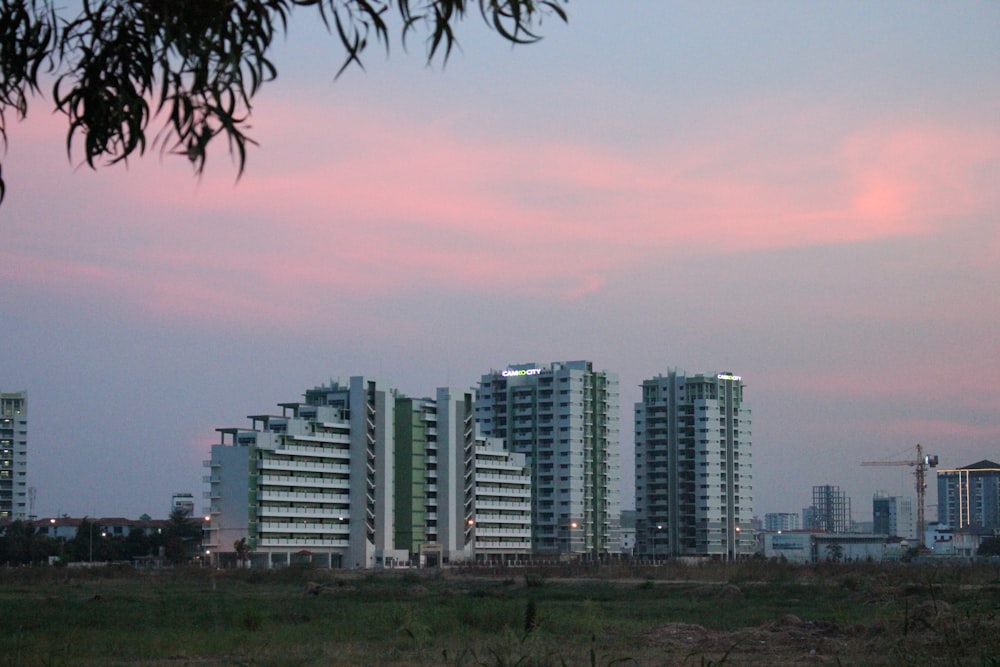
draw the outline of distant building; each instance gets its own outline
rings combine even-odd
[[[171,513],[177,509],[184,511],[188,516],[193,517],[195,516],[195,501],[193,495],[189,493],[176,493],[172,495],[171,506]]]
[[[815,530],[817,525],[816,514],[816,508],[812,506],[809,506],[802,509],[801,513],[802,519],[801,525],[803,530],[808,530],[810,529]]]
[[[768,558],[778,558],[797,563],[805,563],[827,561],[878,561],[883,559],[886,548],[884,536],[867,534],[841,533],[825,533],[805,531],[769,533],[764,534],[764,556]]]
[[[591,361],[554,362],[547,366],[520,364],[489,372],[481,377],[476,407],[478,422],[483,436],[505,440],[510,451],[524,455],[532,476],[532,549],[539,554],[572,554],[596,556],[620,551],[619,390],[617,375],[606,371],[595,371]]]
[[[17,392],[0,392],[0,519],[23,520],[28,519],[29,507],[27,476],[27,426],[28,416],[27,393],[23,391]]]
[[[949,470],[937,469],[938,498],[938,521],[952,529],[977,528],[1000,528],[1000,465],[990,460],[983,460],[965,467]]]
[[[914,502],[913,498],[891,496],[880,490],[873,496],[873,514],[872,533],[913,540],[917,539],[917,531],[914,507]]]
[[[768,532],[783,532],[799,530],[800,526],[799,515],[796,513],[766,513],[764,519],[764,530]]]
[[[830,533],[848,533],[852,530],[851,503],[850,499],[838,486],[828,485],[812,486],[813,503],[809,509],[803,512],[804,516],[808,520],[804,522],[804,529]]]
[[[136,520],[119,517],[75,517],[62,516],[58,517],[40,518],[30,522],[38,534],[62,540],[70,540],[76,537],[81,525],[88,524],[94,532],[94,537],[105,537],[125,539],[134,531],[147,535],[152,535],[168,528],[170,522],[165,519],[159,519],[141,518]]]
[[[623,510],[621,514],[621,548],[622,554],[632,556],[635,552],[636,528],[637,514],[636,510]]]
[[[700,556],[727,559],[752,554],[756,547],[752,526],[753,500],[751,429],[751,410],[744,400],[744,384],[741,378],[728,372],[691,375],[678,369],[642,382],[642,401],[635,404],[636,535],[638,555],[656,557]]]

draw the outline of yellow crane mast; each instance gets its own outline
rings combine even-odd
[[[917,530],[919,545],[924,545],[925,513],[926,471],[938,465],[938,455],[925,455],[921,444],[916,444],[917,456],[915,460],[889,461],[862,461],[861,466],[910,466],[915,468],[914,473],[916,480],[917,508]]]

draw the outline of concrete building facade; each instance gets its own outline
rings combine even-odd
[[[531,473],[523,454],[508,452],[501,440],[480,438],[476,441],[474,480],[474,515],[471,522],[473,539],[473,556],[477,562],[507,562],[516,561],[531,554]]]
[[[282,403],[280,415],[250,415],[251,428],[220,428],[221,442],[212,447],[211,473],[207,478],[211,503],[208,548],[220,561],[233,558],[235,542],[245,538],[254,566],[276,566],[305,561],[322,566],[366,568],[408,560],[408,554],[394,551],[392,491],[394,391],[378,381],[356,376],[346,385],[335,383],[306,390],[303,402]]]
[[[990,460],[983,460],[971,465],[955,469],[938,469],[937,474],[938,496],[938,521],[954,530],[969,528],[1000,528],[1000,465]]]
[[[690,375],[678,368],[642,383],[642,401],[635,404],[636,535],[637,555],[654,558],[688,556],[734,559],[755,552],[755,538],[753,534],[752,415],[750,407],[744,401],[744,384],[741,377],[728,372]]]
[[[28,454],[27,437],[28,407],[26,391],[4,392],[0,391],[0,519],[25,520],[29,518],[29,503],[27,477],[27,458]]]
[[[515,539],[506,539],[524,531],[530,505],[530,481],[523,487],[524,462],[511,459],[501,442],[488,442],[479,435],[475,422],[475,392],[441,387],[433,400],[397,397],[395,444],[396,455],[394,500],[396,504],[396,546],[423,555],[423,563],[463,561],[478,558],[487,560],[529,552],[523,535]],[[521,505],[520,510],[510,508],[512,503]]]
[[[508,456],[501,443],[488,444],[475,430],[475,395],[471,390],[439,389],[436,398],[408,399],[380,381],[354,376],[347,385],[335,382],[305,391],[303,402],[281,403],[279,415],[250,415],[251,428],[220,428],[221,442],[212,447],[208,495],[211,502],[208,548],[222,564],[236,560],[236,542],[246,539],[252,565],[266,568],[305,561],[322,567],[366,568],[438,563],[475,558],[479,547],[486,554],[525,554],[531,491],[522,460]]]
[[[766,513],[764,519],[764,530],[768,532],[785,532],[799,530],[800,526],[800,516],[796,513]]]
[[[885,539],[883,535],[848,533],[821,533],[804,531],[777,533],[766,533],[763,540],[765,557],[782,559],[795,563],[812,563],[826,561],[879,561],[884,558],[886,551]]]
[[[917,531],[914,502],[913,498],[891,496],[883,491],[878,491],[873,497],[873,510],[872,533],[912,540],[917,540]]]
[[[522,364],[491,371],[481,377],[476,408],[477,420],[484,436],[503,439],[511,452],[523,455],[531,471],[532,491],[532,549],[537,554],[572,554],[596,557],[620,551],[619,390],[617,375],[604,371],[595,371],[590,361],[553,362],[547,366]]]

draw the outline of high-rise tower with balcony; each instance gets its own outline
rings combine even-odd
[[[522,364],[491,371],[481,377],[477,405],[477,419],[484,436],[504,439],[510,451],[524,456],[531,473],[532,489],[532,549],[537,553],[585,554],[595,557],[620,551],[619,390],[617,375],[604,371],[595,371],[590,361],[553,362],[547,366]]]
[[[744,400],[744,384],[741,377],[728,372],[690,375],[678,368],[642,382],[642,401],[635,405],[635,451],[637,523],[636,528],[637,554],[650,557],[704,556],[725,559],[733,559],[753,552],[755,540],[752,533],[753,501],[751,441],[751,410]]]
[[[27,394],[23,391],[18,392],[0,392],[0,519],[17,520],[27,519],[29,508],[27,478]]]

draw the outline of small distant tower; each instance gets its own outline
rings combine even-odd
[[[178,509],[184,510],[188,516],[194,516],[195,506],[194,496],[190,493],[176,493],[172,495],[171,508],[171,513]]]

